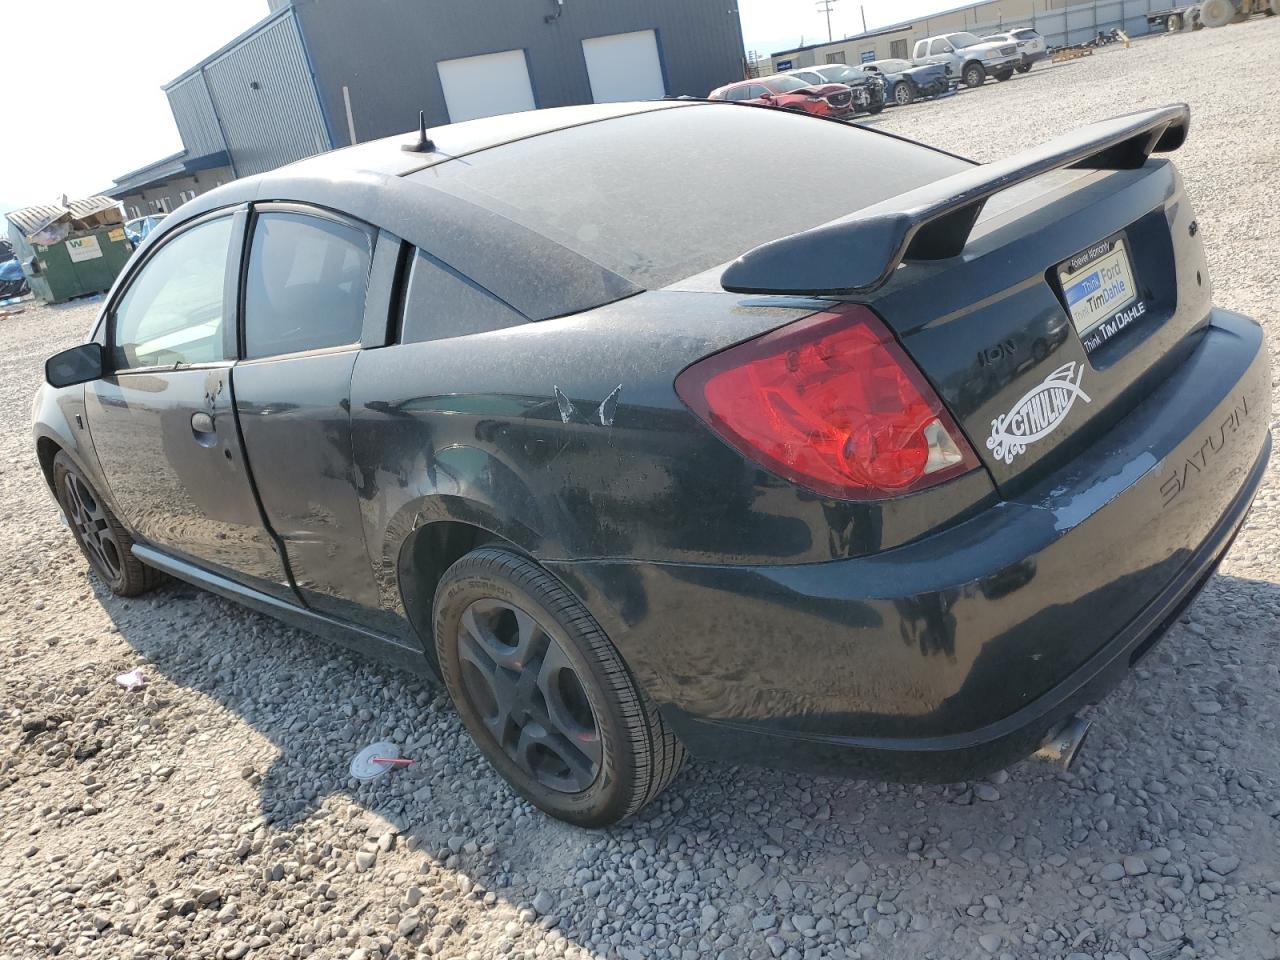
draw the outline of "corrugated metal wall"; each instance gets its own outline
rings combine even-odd
[[[196,72],[180,80],[165,91],[183,143],[190,156],[194,158],[217,153],[226,149],[211,99],[202,73]]]
[[[291,12],[273,20],[201,69],[237,174],[243,176],[259,173],[332,148],[295,18]]]
[[[342,145],[348,141],[343,86],[348,91],[357,139],[361,141],[407,131],[415,125],[418,109],[425,109],[430,124],[449,122],[436,65],[438,61],[518,49],[526,51],[536,103],[540,107],[587,103],[593,100],[581,40],[592,37],[652,29],[656,31],[668,95],[705,96],[712,88],[742,77],[742,45],[740,21],[733,0],[569,0],[560,8],[551,0],[425,0],[293,0],[332,128]]]

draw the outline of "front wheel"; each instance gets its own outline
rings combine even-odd
[[[54,488],[57,498],[77,543],[92,569],[114,594],[129,597],[138,595],[152,588],[159,579],[159,574],[142,564],[132,553],[133,539],[66,452],[58,452],[53,461]]]
[[[531,559],[500,547],[482,547],[464,556],[447,571],[437,589],[434,605],[435,646],[442,677],[467,729],[489,762],[518,793],[553,817],[581,827],[605,827],[637,812],[666,788],[680,770],[686,754],[590,612],[557,579]]]
[[[872,115],[880,114],[885,109],[885,101],[881,99],[870,101],[868,108],[868,113]]]
[[[1166,22],[1166,29],[1168,33],[1181,32],[1183,25],[1183,19],[1181,15],[1175,14],[1169,16]]]
[[[1231,23],[1237,14],[1236,6],[1229,0],[1205,0],[1200,6],[1200,19],[1204,26],[1211,28],[1217,28]]]
[[[975,88],[982,85],[986,78],[986,71],[983,65],[975,62],[966,65],[962,73],[962,78],[965,85],[971,88]]]

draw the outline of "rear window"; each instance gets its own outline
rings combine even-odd
[[[780,111],[729,106],[702,105],[662,110],[574,127],[496,147],[422,170],[410,177],[502,215],[643,287],[660,288],[719,265],[762,243],[811,228],[968,167],[964,161],[929,149],[852,126]],[[788,162],[782,170],[768,157],[769,143],[786,143]]]
[[[1039,36],[1036,31],[1028,29],[1013,31],[1012,35],[1015,39],[1022,40],[1031,40],[1035,39]]]

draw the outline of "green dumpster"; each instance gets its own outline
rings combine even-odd
[[[108,290],[132,253],[132,244],[127,239],[117,201],[104,197],[93,197],[86,200],[68,201],[64,198],[61,204],[27,208],[7,214],[13,247],[35,296],[47,302],[55,303]]]

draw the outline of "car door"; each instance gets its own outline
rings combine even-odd
[[[255,497],[234,412],[230,371],[236,356],[236,288],[248,207],[199,217],[160,239],[107,307],[106,348],[108,374],[86,387],[86,414],[98,460],[122,519],[140,540],[169,553],[286,598],[294,596],[283,563],[264,522]]]
[[[954,48],[950,42],[943,38],[935,38],[930,42],[929,53],[925,61],[931,63],[954,64],[958,59]]]
[[[247,455],[267,522],[280,540],[298,590],[308,606],[343,619],[359,619],[361,610],[377,606],[377,591],[365,544],[353,471],[349,400],[352,371],[362,344],[386,342],[391,282],[399,241],[386,233],[380,242],[373,228],[330,212],[296,204],[272,203],[255,206],[244,278],[242,308],[242,358],[233,371],[235,401]],[[378,243],[380,269],[371,273]],[[366,313],[372,326],[366,337]]]

